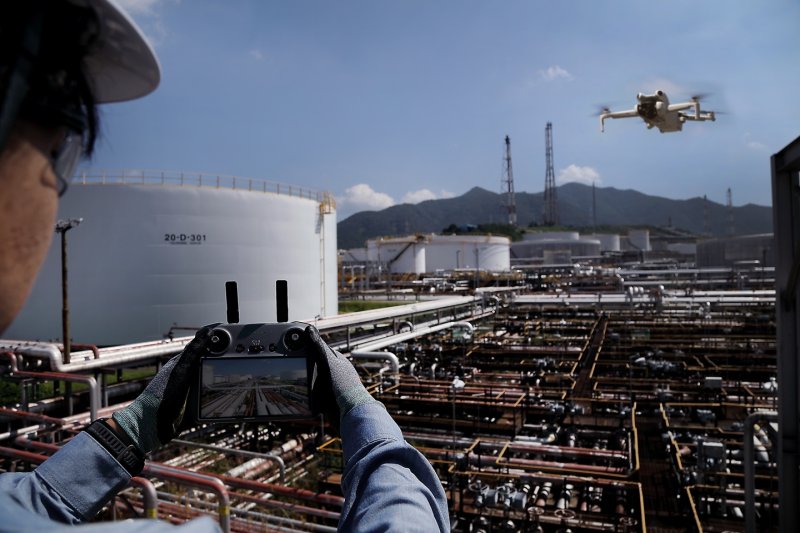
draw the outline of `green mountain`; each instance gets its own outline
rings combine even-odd
[[[462,196],[446,199],[425,201],[418,204],[400,204],[378,211],[365,211],[357,213],[338,223],[338,244],[340,248],[362,247],[367,239],[380,236],[396,236],[419,232],[427,233],[438,232],[452,224],[462,226],[505,222],[508,218],[503,209],[504,196],[475,186]],[[597,226],[637,226],[672,227],[701,235],[705,230],[704,200],[698,197],[685,200],[676,200],[643,194],[637,191],[603,187],[595,190],[596,220]],[[568,183],[557,188],[558,210],[561,225],[571,227],[591,227],[593,223],[593,211],[592,186],[575,183]],[[732,209],[735,234],[772,233],[772,208],[747,203]],[[515,195],[519,227],[541,224],[543,209],[543,193],[521,193]],[[721,204],[708,201],[708,230],[714,235],[728,234],[728,208]]]

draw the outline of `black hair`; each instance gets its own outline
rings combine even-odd
[[[75,5],[65,0],[18,0],[0,2],[0,118],[6,129],[18,117],[49,126],[64,126],[84,134],[83,149],[85,155],[91,155],[98,135],[99,120],[92,89],[84,73],[83,61],[94,45],[99,31],[99,25],[94,9]],[[4,142],[7,132],[0,131],[0,143]]]

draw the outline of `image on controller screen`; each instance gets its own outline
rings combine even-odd
[[[308,378],[305,358],[243,358],[203,359],[200,398],[200,417],[205,419],[271,416],[305,418],[311,416],[308,406]]]

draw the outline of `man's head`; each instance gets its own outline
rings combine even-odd
[[[0,5],[0,334],[9,325],[23,305],[47,252],[54,230],[58,201],[81,156],[91,154],[98,131],[96,104],[134,99],[153,91],[160,81],[160,69],[154,53],[135,24],[110,0],[5,0]]]

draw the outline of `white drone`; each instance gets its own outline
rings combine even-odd
[[[681,131],[684,123],[688,121],[715,121],[715,111],[701,111],[700,106],[701,96],[693,96],[689,102],[670,104],[665,92],[659,90],[650,96],[639,92],[637,96],[638,103],[634,109],[614,112],[604,107],[600,114],[601,132],[604,132],[604,121],[608,118],[616,119],[620,118],[639,117],[645,121],[648,129],[656,127],[663,133]],[[693,113],[683,112],[692,109]]]

